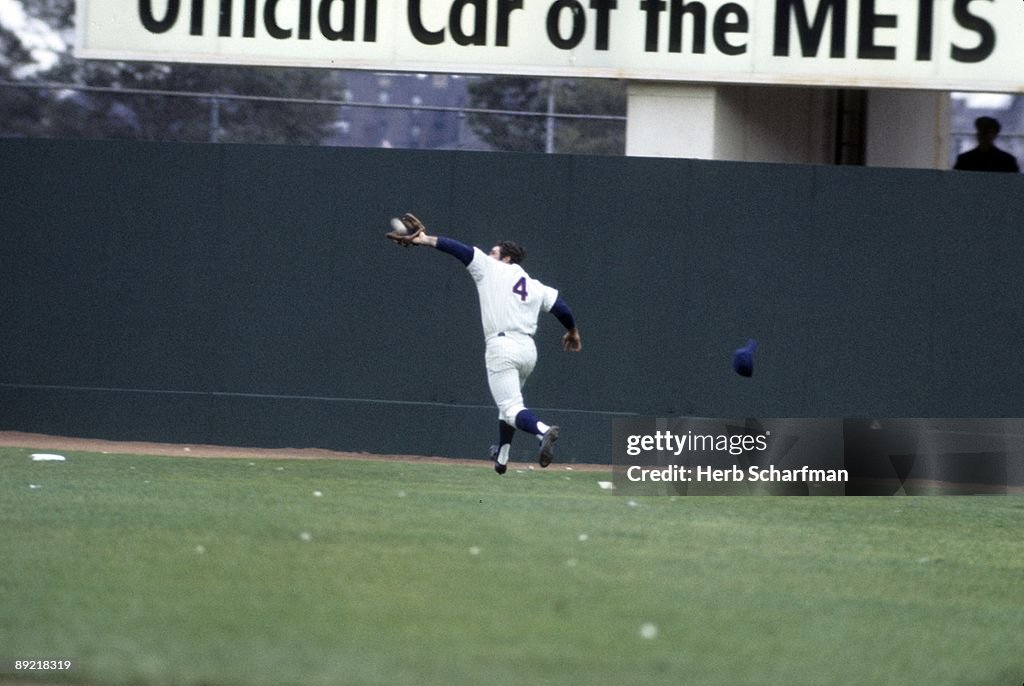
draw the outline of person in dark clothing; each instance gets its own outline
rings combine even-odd
[[[959,155],[954,166],[955,170],[970,171],[986,171],[1019,173],[1019,166],[1014,156],[1007,152],[995,146],[994,142],[1001,129],[999,122],[991,117],[983,116],[976,119],[975,124],[978,146]]]

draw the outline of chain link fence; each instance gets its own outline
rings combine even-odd
[[[361,100],[347,87],[335,98],[306,99],[258,95],[108,86],[90,86],[67,83],[0,81],[0,136],[146,140],[155,141],[270,144],[563,153],[624,154],[626,115],[558,112],[553,91],[543,112],[470,107],[464,91],[454,96],[455,104],[429,104],[422,96],[408,94],[388,81],[389,89],[376,89],[376,102]]]

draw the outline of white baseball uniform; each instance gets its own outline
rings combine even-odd
[[[481,316],[486,345],[485,359],[491,393],[499,410],[499,419],[514,427],[516,415],[525,408],[521,388],[537,363],[537,351],[532,337],[536,331],[540,311],[549,312],[558,298],[558,291],[529,276],[520,265],[496,260],[477,248],[473,248],[473,256],[467,267],[477,286]]]

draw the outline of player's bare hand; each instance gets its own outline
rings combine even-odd
[[[436,245],[436,237],[428,235],[424,230],[411,239],[411,243],[415,245]]]
[[[577,329],[573,328],[565,333],[562,338],[562,344],[563,350],[571,352],[580,352],[582,345],[580,335]]]

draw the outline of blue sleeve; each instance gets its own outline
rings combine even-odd
[[[473,248],[456,240],[440,236],[437,240],[436,248],[455,257],[461,261],[464,266],[468,266],[473,258]]]
[[[550,311],[560,322],[564,326],[567,331],[575,328],[575,322],[573,314],[566,302],[559,296],[555,302]]]

